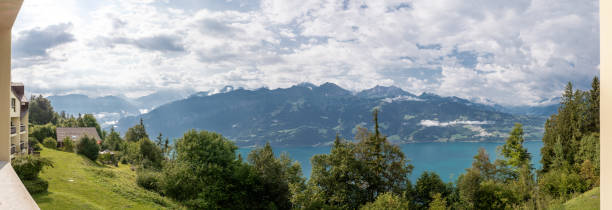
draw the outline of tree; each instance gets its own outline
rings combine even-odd
[[[368,202],[373,202],[377,196],[387,192],[400,194],[408,190],[411,185],[408,176],[412,171],[413,166],[409,164],[399,147],[388,142],[386,137],[380,133],[378,125],[378,112],[376,109],[373,114],[374,122],[374,133],[369,132],[364,128],[359,128],[356,137],[357,142],[344,141],[337,136],[330,154],[315,155],[311,160],[313,167],[309,186],[315,194],[321,194],[320,198],[325,200],[325,204],[345,208],[354,209]]]
[[[589,126],[589,131],[599,133],[600,131],[600,86],[598,77],[594,77],[592,83],[592,88],[589,92],[588,105],[589,103],[588,112],[588,116],[590,120],[589,123],[588,128]]]
[[[474,156],[474,160],[472,164],[472,169],[477,170],[483,178],[487,180],[496,178],[497,168],[496,170],[496,165],[492,164],[489,158],[489,154],[487,152],[484,148],[480,147],[478,150],[478,155]]]
[[[442,194],[443,197],[447,196],[449,193],[444,182],[440,178],[435,172],[431,172],[425,171],[421,175],[417,180],[415,187],[415,200],[417,204],[423,208],[428,207],[433,200],[433,195],[438,194]]]
[[[162,148],[163,144],[163,137],[161,131],[158,136],[156,138],[156,145],[160,148]]]
[[[263,186],[263,194],[267,197],[263,200],[268,200],[273,203],[278,209],[288,209],[292,208],[290,200],[294,192],[290,190],[291,185],[304,185],[304,180],[301,176],[301,168],[297,162],[292,163],[292,161],[287,154],[282,154],[280,158],[276,158],[268,141],[263,148],[259,148],[252,150],[248,156],[248,161],[259,176],[261,178]]]
[[[83,155],[93,161],[94,161],[98,158],[100,148],[99,147],[95,139],[87,136],[84,136],[78,141],[77,146],[77,153]]]
[[[169,141],[168,137],[166,137],[162,151],[164,155],[164,156],[168,156],[171,150],[171,146],[169,145]]]
[[[29,113],[29,122],[33,124],[42,125],[49,123],[55,124],[57,120],[56,114],[54,111],[50,101],[41,95],[37,96],[32,96],[30,100],[28,109]]]
[[[142,117],[139,124],[129,128],[125,135],[125,140],[131,142],[136,142],[144,138],[149,138],[143,123]]]
[[[145,168],[149,168],[151,167],[156,169],[160,169],[161,167],[162,162],[163,158],[162,154],[161,149],[150,140],[146,138],[143,138],[139,140],[140,155],[139,156],[140,158],[139,163]]]
[[[384,209],[405,210],[410,209],[410,201],[406,200],[400,196],[392,193],[387,192],[382,194],[378,196],[374,202],[370,202],[366,204],[359,209],[364,210],[379,210]]]
[[[447,203],[445,198],[443,198],[441,193],[437,193],[432,196],[432,200],[429,205],[429,210],[446,210],[447,208]]]
[[[120,136],[118,132],[115,131],[114,127],[111,127],[110,133],[107,135],[105,140],[103,143],[105,148],[110,150],[113,151],[117,151],[121,150],[123,143],[124,143]]]
[[[505,144],[500,147],[501,153],[506,159],[511,166],[518,170],[518,168],[522,167],[523,165],[527,165],[531,159],[531,157],[526,148],[523,147],[524,137],[523,138],[524,133],[521,124],[516,123],[508,138],[506,140]]]
[[[261,205],[254,201],[258,197],[256,185],[258,181],[252,168],[237,161],[235,153],[237,148],[233,143],[219,134],[211,132],[190,130],[176,141],[176,159],[165,166],[162,173],[161,187],[166,195],[184,203],[188,208],[213,209],[256,208]]]
[[[91,114],[86,114],[82,116],[81,120],[82,124],[78,127],[95,127],[97,132],[100,137],[102,137],[103,132],[101,130],[100,126],[97,121],[95,117]]]

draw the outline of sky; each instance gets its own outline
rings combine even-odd
[[[358,91],[379,85],[388,86],[393,85],[416,94],[427,92],[445,96],[457,96],[479,102],[506,105],[543,105],[560,96],[568,80],[581,89],[588,89],[593,77],[599,75],[599,4],[597,0],[528,0],[500,1],[480,0],[466,1],[416,0],[412,1],[394,0],[367,1],[347,0],[332,1],[326,0],[293,1],[281,0],[109,0],[90,1],[69,0],[25,0],[12,30],[12,81],[23,82],[30,93],[49,95],[80,93],[94,97],[109,95],[142,96],[159,90],[200,91],[219,89],[227,85],[249,89],[266,88],[286,88],[299,83],[308,82],[318,85],[331,82],[351,91]]]

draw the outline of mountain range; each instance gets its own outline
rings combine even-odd
[[[336,135],[348,139],[353,139],[359,126],[369,129],[373,128],[372,110],[378,109],[381,132],[386,135],[391,142],[402,143],[441,141],[503,141],[515,123],[523,123],[526,140],[540,140],[543,132],[543,126],[547,116],[541,113],[522,113],[518,110],[514,113],[505,112],[501,106],[486,105],[455,97],[444,97],[429,93],[415,95],[393,86],[389,87],[378,86],[355,93],[344,89],[332,83],[326,83],[319,86],[308,83],[303,83],[289,88],[270,89],[264,88],[253,90],[226,88],[218,93],[198,92],[186,98],[167,103],[141,114],[122,117],[116,125],[118,130],[123,133],[142,118],[150,136],[155,136],[159,133],[171,138],[181,137],[184,132],[190,129],[200,129],[218,132],[242,146],[255,146],[269,142],[274,146],[282,147],[327,145],[331,143]]]
[[[186,90],[182,91],[170,90],[163,90],[147,95],[133,99],[123,96],[114,96],[92,97],[80,94],[56,95],[47,97],[50,101],[55,111],[60,112],[64,111],[65,113],[75,115],[89,113],[94,114],[103,127],[108,127],[116,123],[120,119],[124,117],[140,115],[149,111],[163,104],[185,98],[190,95],[194,91]]]

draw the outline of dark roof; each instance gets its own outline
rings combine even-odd
[[[76,128],[66,127],[59,127],[57,128],[56,129],[57,137],[57,141],[59,142],[63,142],[64,138],[68,137],[75,141],[86,135],[89,137],[93,137],[96,141],[100,141],[101,139],[98,134],[95,127]]]
[[[21,83],[11,82],[11,88],[15,95],[20,101],[21,102],[26,102],[27,100],[24,93],[24,87],[23,83]]]

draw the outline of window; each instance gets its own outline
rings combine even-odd
[[[11,107],[14,113],[16,110],[16,101],[13,97],[11,100]]]

